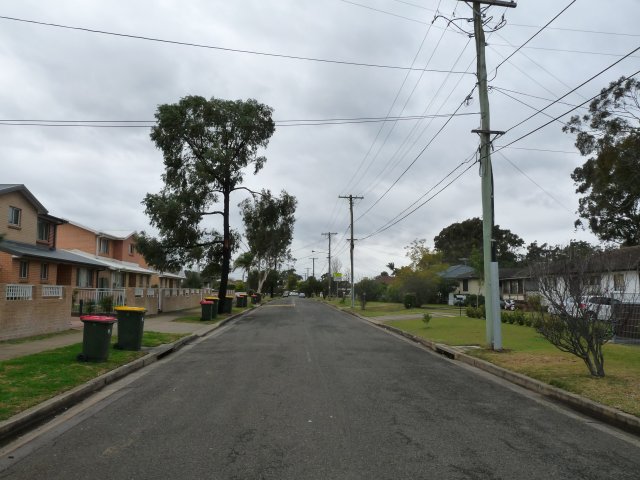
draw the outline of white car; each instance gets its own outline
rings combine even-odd
[[[580,298],[580,302],[576,305],[573,298],[568,298],[557,307],[553,304],[549,306],[549,312],[560,315],[564,314],[573,315],[581,314],[588,318],[606,321],[611,321],[614,312],[613,307],[622,303],[621,301],[611,297],[601,296],[585,296]]]
[[[300,292],[298,295],[299,298],[305,298],[306,296],[304,292]]]

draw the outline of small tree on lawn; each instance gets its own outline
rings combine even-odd
[[[624,284],[618,281],[614,287],[611,252],[602,253],[574,256],[564,256],[548,261],[539,263],[532,267],[532,276],[538,283],[540,295],[546,304],[546,308],[541,306],[534,312],[534,324],[538,332],[560,350],[576,356],[584,362],[592,376],[605,377],[604,364],[603,345],[612,338],[616,322],[620,321],[621,311],[616,300],[604,300],[603,304],[600,300],[624,297]],[[619,266],[624,259],[623,253],[618,255],[615,270],[624,270]]]

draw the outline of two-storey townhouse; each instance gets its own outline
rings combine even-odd
[[[58,228],[65,223],[62,219],[52,216],[30,191],[23,184],[0,184],[0,214],[0,234],[2,238],[0,245],[0,283],[11,284],[32,284],[74,286],[78,280],[78,272],[82,271],[82,276],[87,278],[86,282],[90,283],[97,276],[97,272],[104,267],[99,263],[60,249],[57,243]]]
[[[90,284],[104,266],[96,261],[57,248],[57,230],[65,221],[49,214],[47,210],[23,184],[0,184],[0,274],[0,339],[12,338],[61,330],[69,327],[73,289],[80,281]]]
[[[105,270],[101,271],[97,280],[97,287],[101,289],[116,289],[128,287],[150,287],[151,279],[155,272],[147,267],[142,256],[134,250],[132,234],[124,237],[115,234],[97,230],[84,226],[72,221],[67,221],[58,228],[58,243],[60,247],[73,253],[99,262],[105,266]]]

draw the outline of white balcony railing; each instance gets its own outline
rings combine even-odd
[[[33,285],[23,285],[8,284],[6,287],[6,300],[32,300]]]
[[[63,293],[64,287],[62,286],[55,286],[46,285],[42,286],[42,297],[53,298],[61,298],[63,297]]]
[[[154,297],[155,295],[155,289],[153,288],[147,288],[147,297]]]
[[[136,287],[134,293],[135,297],[143,297],[144,295],[144,288]]]

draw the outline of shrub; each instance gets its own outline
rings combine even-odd
[[[111,296],[104,296],[99,300],[100,307],[103,313],[108,313],[112,312],[113,308],[113,297]]]
[[[406,293],[404,296],[404,304],[405,308],[409,309],[417,307],[416,306],[416,294],[412,293]]]
[[[471,306],[467,306],[466,309],[466,315],[471,318],[475,318],[477,314],[476,309],[476,308]]]
[[[480,306],[485,304],[485,297],[482,295],[480,295],[471,294],[466,296],[465,303],[467,305],[474,306],[475,308],[476,304]]]
[[[539,295],[529,295],[527,298],[526,305],[527,309],[531,311],[539,311],[541,310],[542,302],[542,297]]]
[[[520,325],[524,325],[525,323],[525,316],[524,312],[518,310],[514,312],[513,311],[515,319],[519,326]]]
[[[423,316],[422,320],[425,325],[425,327],[428,326],[432,317],[431,316],[429,313],[425,313]]]

